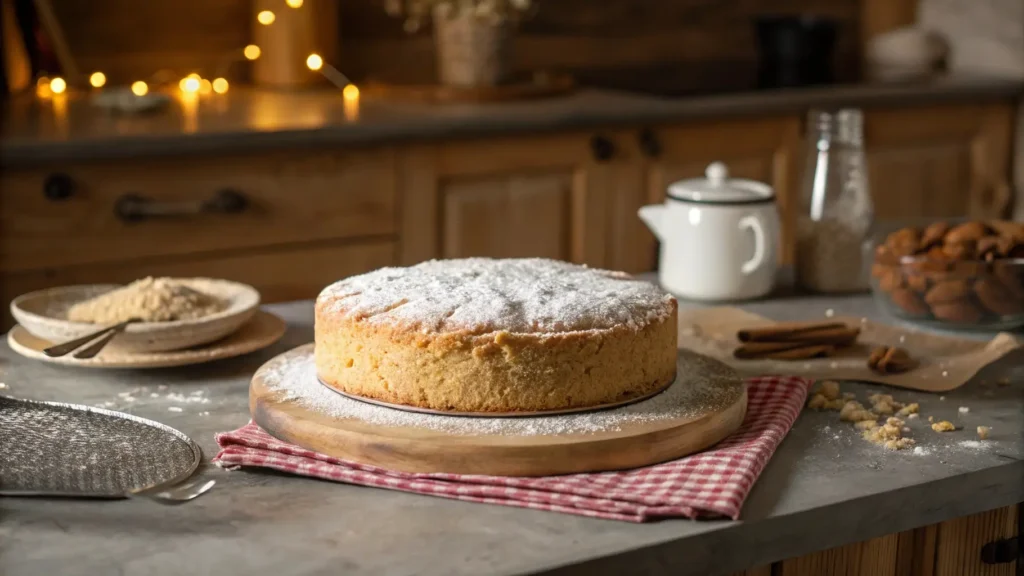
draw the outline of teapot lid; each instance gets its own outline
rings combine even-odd
[[[667,195],[670,200],[692,203],[719,205],[736,205],[773,203],[775,199],[772,187],[764,183],[749,179],[729,178],[728,170],[724,163],[714,162],[707,167],[705,174],[706,178],[696,178],[679,181],[669,185]]]

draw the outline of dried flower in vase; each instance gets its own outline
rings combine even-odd
[[[411,34],[418,31],[429,16],[454,18],[470,13],[483,20],[495,24],[511,20],[516,21],[532,13],[536,5],[535,0],[384,0],[385,11],[391,16],[404,18],[404,29]]]

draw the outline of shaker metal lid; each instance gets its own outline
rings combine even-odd
[[[727,168],[724,163],[714,162],[707,167],[705,174],[706,178],[698,178],[679,181],[669,185],[667,195],[670,200],[713,205],[739,205],[773,203],[775,199],[772,187],[764,183],[749,179],[729,178]]]

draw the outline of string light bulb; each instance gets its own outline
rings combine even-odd
[[[212,85],[210,80],[206,79],[200,79],[199,92],[202,95],[209,95],[212,91]]]
[[[265,25],[269,25],[273,24],[276,19],[275,14],[271,11],[267,10],[263,10],[257,14],[257,19],[259,23]]]
[[[342,92],[344,99],[348,101],[354,101],[359,99],[360,94],[359,90],[357,86],[353,84],[349,84],[345,86]]]
[[[104,73],[100,72],[95,72],[90,75],[89,81],[91,86],[95,88],[100,88],[106,84],[106,77]]]
[[[49,81],[49,85],[50,91],[54,94],[61,94],[65,92],[67,87],[66,82],[63,78],[59,77],[55,77]]]
[[[321,69],[323,65],[323,60],[321,56],[315,53],[311,53],[306,60],[306,65],[309,69],[313,71],[317,71]]]
[[[217,78],[212,81],[212,89],[215,93],[219,94],[223,94],[227,92],[229,88],[229,82],[224,78]]]
[[[147,84],[143,81],[136,81],[131,84],[131,91],[137,96],[143,96],[147,94],[149,89]]]
[[[303,0],[286,0],[286,3],[289,7],[297,9],[301,7],[303,4]]]
[[[246,59],[250,60],[254,60],[258,59],[261,55],[261,50],[258,45],[251,44],[244,47],[243,53]]]
[[[36,93],[38,97],[43,98],[48,98],[52,96],[50,85],[50,80],[47,76],[42,76],[37,79],[36,84]]]
[[[200,79],[195,78],[190,75],[179,82],[179,88],[184,92],[189,93],[193,93],[198,91],[200,87]]]

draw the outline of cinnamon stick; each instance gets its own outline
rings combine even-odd
[[[846,329],[846,325],[840,322],[815,323],[811,322],[782,322],[759,328],[739,330],[737,334],[738,338],[741,342],[777,341],[789,341],[800,337],[805,334],[834,329]]]
[[[739,359],[750,359],[763,357],[768,354],[777,353],[809,346],[809,344],[801,342],[749,342],[741,345],[733,351],[733,356]]]
[[[759,359],[792,360],[800,360],[832,356],[835,351],[835,346],[829,345],[807,345],[794,348],[773,352],[769,352],[759,356],[753,357]]]

